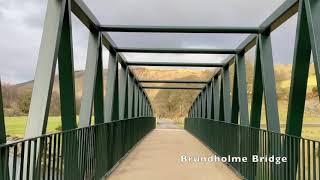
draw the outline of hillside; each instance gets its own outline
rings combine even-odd
[[[194,99],[197,95],[198,91],[182,90],[177,91],[169,90],[146,90],[157,116],[175,119],[180,119],[186,115],[189,108]],[[197,69],[176,69],[134,68],[133,71],[139,79],[178,80],[208,80],[214,72],[214,69],[209,70]],[[3,89],[5,109],[6,116],[14,116],[27,114],[33,85],[33,81],[23,83],[14,85],[5,85]],[[291,64],[276,64],[275,67],[277,94],[281,121],[285,120],[291,79]],[[312,117],[319,117],[319,110],[320,108],[319,101],[316,90],[316,79],[313,66],[310,66],[307,95],[306,110],[306,115]],[[53,93],[50,110],[50,115],[60,115],[59,108],[60,104],[59,99],[59,93],[58,76],[56,76],[53,87]],[[76,93],[77,111],[79,111],[82,92],[83,71],[77,71],[75,74],[75,87]],[[247,81],[249,102],[250,104],[251,99],[253,75],[253,64],[247,64]],[[232,88],[233,76],[233,66],[230,68],[231,86]],[[107,70],[104,70],[104,79],[107,79]],[[171,84],[153,84],[161,86],[164,85],[169,85],[174,86]],[[182,87],[184,84],[180,84]]]
[[[156,113],[163,117],[173,118],[178,114],[185,115],[191,103],[197,94],[195,91],[191,91],[185,90],[181,91],[157,90],[148,90],[147,93],[151,100]],[[5,108],[5,114],[8,116],[26,115],[27,113],[33,85],[33,81],[26,82],[14,85],[5,85],[3,88],[3,92]],[[167,70],[161,69],[156,69],[134,68],[133,71],[139,79],[162,79],[166,80],[170,79],[181,80],[208,80],[212,75],[213,71],[203,70],[195,70],[183,69],[177,70],[171,69]],[[50,115],[60,115],[59,107],[60,105],[59,96],[59,78],[57,74],[54,79],[53,89],[50,110]],[[83,79],[84,71],[75,71],[75,87],[76,95],[77,113],[79,111],[82,93]],[[107,70],[104,70],[104,85],[106,84],[107,74]],[[181,102],[179,106],[173,105],[180,101]],[[164,84],[156,84],[160,86]]]

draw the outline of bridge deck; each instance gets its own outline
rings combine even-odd
[[[199,141],[185,130],[177,129],[155,129],[127,156],[107,179],[114,180],[132,180],[136,179],[143,180],[161,180],[165,179],[188,180],[200,179],[205,180],[213,179],[217,180],[222,179],[239,179],[232,170],[222,163],[218,162],[214,162],[207,163],[203,162],[191,163],[183,163],[180,161],[181,155],[200,156],[208,156],[212,155],[211,151]]]

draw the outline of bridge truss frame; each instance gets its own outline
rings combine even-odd
[[[286,134],[300,137],[302,128],[308,75],[311,52],[313,57],[316,73],[318,93],[320,89],[320,23],[316,17],[320,17],[320,2],[312,0],[287,0],[258,27],[174,27],[152,26],[111,26],[101,25],[97,19],[85,4],[80,0],[53,0],[48,2],[47,10],[36,71],[25,137],[30,138],[40,136],[46,133],[47,123],[56,65],[58,61],[62,127],[62,131],[91,126],[92,108],[94,107],[94,125],[129,118],[153,115],[153,109],[145,89],[172,89],[172,87],[141,86],[145,81],[138,79],[129,67],[134,66],[180,66],[215,67],[220,68],[208,82],[185,82],[183,83],[206,84],[203,88],[176,87],[173,89],[183,89],[200,90],[199,94],[190,108],[188,116],[194,118],[198,117],[214,119],[249,127],[260,128],[262,100],[264,98],[267,121],[267,130],[278,133],[280,129],[276,90],[270,34],[292,16],[298,12],[298,21],[291,80],[287,121]],[[117,47],[107,32],[134,32],[157,33],[227,33],[250,34],[236,49],[226,49],[137,48]],[[76,114],[72,38],[71,13],[77,16],[80,20],[90,31],[83,87],[83,93],[79,118],[79,125],[77,125]],[[231,54],[223,63],[201,64],[138,62],[128,62],[123,54],[128,52],[147,53],[181,53],[204,54]],[[253,92],[250,115],[248,108],[245,62],[245,53],[256,46]],[[104,88],[103,82],[102,51],[103,45],[110,52],[108,65],[109,69],[107,83]],[[0,137],[5,137],[3,107],[1,107],[0,120]],[[231,97],[229,70],[234,63],[234,71],[233,92]],[[104,89],[108,92],[104,96]],[[163,83],[155,81],[152,83]]]

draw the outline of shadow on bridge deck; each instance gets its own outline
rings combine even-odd
[[[224,164],[219,162],[212,162],[208,163],[204,162],[191,163],[187,162],[181,162],[181,155],[208,157],[212,154],[210,150],[194,137],[186,131],[181,129],[165,129],[159,125],[164,123],[158,123],[159,127],[146,136],[141,143],[136,146],[133,150],[120,164],[107,179],[112,180],[159,180],[167,179],[182,180],[192,180],[197,179],[206,180],[213,179],[217,180],[222,179],[241,179],[235,175],[235,173]]]

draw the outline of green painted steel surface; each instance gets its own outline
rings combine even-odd
[[[90,126],[91,124],[92,110],[95,92],[96,80],[98,66],[99,56],[99,50],[101,42],[101,37],[100,33],[93,33],[91,32],[89,36],[87,55],[86,64],[84,75],[83,86],[83,94],[81,99],[81,103],[79,117],[79,127],[83,127]],[[101,66],[100,69],[101,71]]]
[[[9,163],[11,171],[11,179],[24,179],[24,177],[29,177],[34,180],[41,179],[68,179],[72,180],[81,179],[99,179],[104,177],[131,148],[147,134],[155,128],[155,117],[141,117],[137,118],[114,121],[108,123],[104,123],[88,127],[80,128],[52,134],[45,135],[8,144],[0,145],[0,152],[12,152],[12,154],[6,153],[1,157],[0,162],[1,167]],[[8,179],[6,174],[2,173],[0,179]],[[39,156],[38,160],[32,159],[37,155]],[[39,149],[39,151],[32,151],[32,149]],[[64,151],[61,147],[67,147]],[[27,152],[23,149],[29,149]],[[17,152],[19,149],[19,155]]]
[[[259,44],[259,40],[257,37],[257,42],[256,55],[254,69],[253,85],[252,94],[251,108],[250,119],[250,125],[251,127],[260,128],[261,120],[261,114],[263,95],[263,88],[262,79],[261,64],[260,51]]]
[[[120,66],[120,69],[118,69],[119,73],[119,119],[124,119],[128,117],[128,108],[127,110],[128,102],[128,72],[128,67]]]
[[[277,97],[276,95],[275,78],[273,60],[272,54],[271,39],[270,34],[259,34],[259,43],[261,64],[262,78],[264,92],[265,102],[266,112],[267,122],[267,126],[268,130],[275,132],[280,132],[280,127],[278,110]]]
[[[97,66],[96,77],[95,81],[94,94],[94,113],[95,119],[94,117],[95,123],[95,124],[99,124],[104,122],[104,104],[103,99],[104,95],[103,90],[104,86],[103,85],[103,69],[102,50],[102,45],[100,41],[99,46],[98,59]]]
[[[231,110],[230,89],[230,80],[229,67],[224,67],[222,74],[221,85],[222,83],[221,90],[223,92],[221,97],[220,100],[223,104],[223,116],[224,116],[223,120],[227,122],[231,122]]]
[[[2,89],[1,78],[0,80],[0,144],[6,143],[6,130],[5,126],[4,111],[3,102],[2,93]]]
[[[106,87],[106,92],[105,99],[104,103],[105,107],[104,116],[105,119],[104,122],[110,122],[113,120],[117,120],[119,115],[118,110],[119,110],[118,103],[118,58],[119,58],[117,54],[110,51],[108,65],[108,77]]]
[[[35,75],[31,101],[25,135],[26,138],[39,136],[45,133],[46,131],[49,110],[49,106],[51,98],[53,82],[56,66],[58,55],[58,49],[60,42],[61,33],[63,24],[63,17],[66,7],[66,0],[53,0],[48,2],[47,9],[41,42],[37,64]]]
[[[319,179],[317,163],[319,161],[319,157],[316,153],[320,145],[320,141],[314,141],[294,136],[287,135],[256,128],[218,121],[210,119],[196,118],[186,118],[185,123],[185,129],[191,133],[215,152],[218,156],[227,158],[229,157],[246,157],[248,161],[231,160],[228,164],[234,168],[244,179],[257,180],[271,180],[314,179]],[[280,152],[279,158],[287,157],[287,162],[276,163],[276,158],[275,156],[273,162],[269,160],[256,161],[254,156],[263,157],[270,157],[274,151]],[[295,166],[295,162],[298,162],[297,171],[297,175],[288,175],[287,172],[291,171]],[[294,145],[283,148],[282,144],[285,140]],[[302,144],[297,149],[293,148],[300,143]],[[271,145],[273,149],[269,149]],[[282,154],[286,153],[286,157]]]
[[[62,130],[66,130],[73,129],[77,127],[76,116],[75,89],[74,81],[74,77],[73,46],[72,35],[71,16],[70,3],[71,2],[67,1],[63,19],[59,49],[58,58],[59,80],[60,96],[61,112]]]

